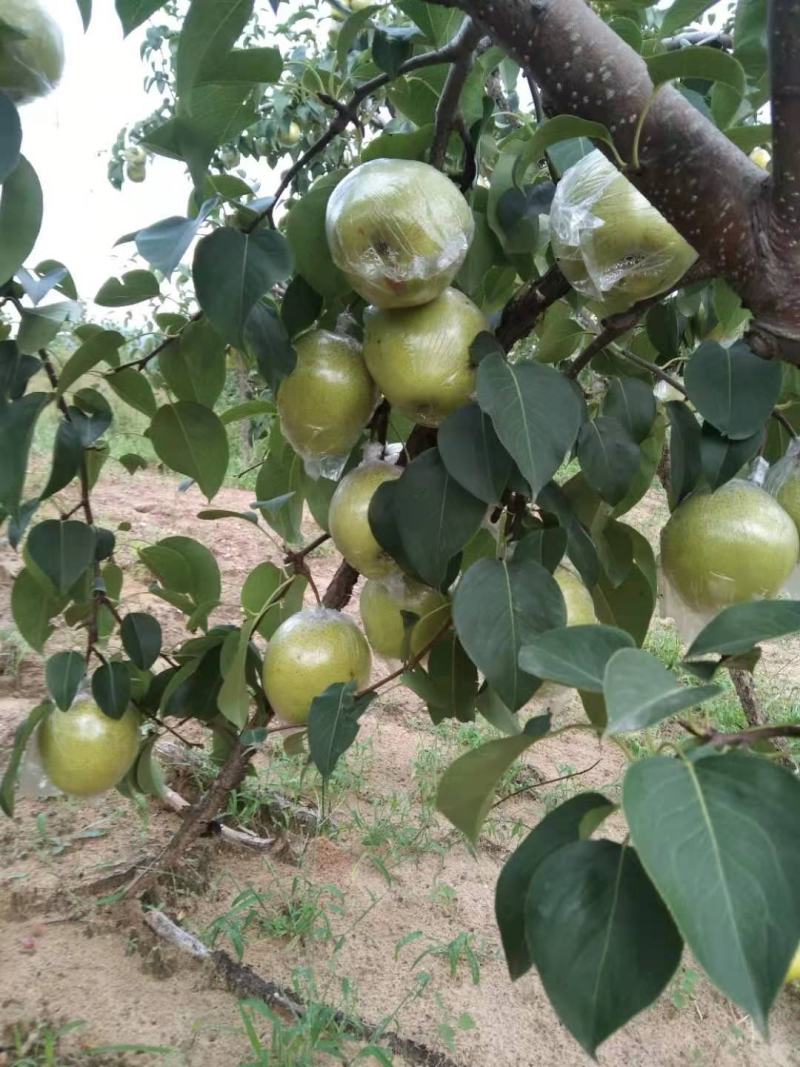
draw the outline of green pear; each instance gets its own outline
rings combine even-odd
[[[302,131],[297,122],[292,121],[287,129],[281,129],[278,133],[278,141],[286,147],[290,147],[296,144],[300,139]]]
[[[138,754],[140,742],[138,714],[130,707],[120,719],[113,719],[103,713],[93,700],[78,700],[68,711],[54,710],[38,729],[38,745],[43,767],[51,782],[65,793],[77,796],[87,796],[104,792],[114,787],[130,770]]]
[[[0,0],[0,86],[16,103],[22,104],[49,93],[61,79],[64,63],[63,39],[59,26],[47,12],[40,0]]]
[[[588,625],[598,623],[591,595],[579,577],[563,565],[559,565],[553,575],[561,591],[565,604],[567,626]],[[569,687],[548,681],[543,683],[535,694],[538,701],[553,702],[557,697],[559,703],[565,702],[571,692]]]
[[[768,478],[767,487],[795,523],[800,532],[800,464],[795,457],[790,460],[783,460],[787,468],[779,484],[773,488],[772,481]],[[776,464],[776,469],[781,465]]]
[[[355,339],[322,330],[316,330],[306,334],[294,343],[298,361],[290,375],[282,381],[277,394],[277,405],[284,435],[298,454],[305,459],[336,458],[346,456],[356,443],[377,402],[377,390],[365,367],[360,345]]]
[[[276,715],[287,724],[302,725],[307,723],[312,701],[333,684],[355,681],[358,689],[368,684],[371,668],[371,653],[366,640],[354,621],[338,611],[322,608],[311,608],[296,613],[280,625],[269,642],[264,658],[263,681],[265,694]]]
[[[737,479],[727,483],[712,493],[697,492],[681,503],[672,515],[661,533],[661,564],[663,575],[684,603],[697,612],[712,612],[732,604],[776,596],[797,563],[800,542],[795,524],[785,510],[768,492],[752,483]]]
[[[439,426],[449,414],[469,402],[475,387],[475,370],[472,365],[469,348],[476,335],[488,328],[485,317],[475,304],[458,290],[449,287],[436,299],[420,307],[389,310],[371,306],[364,313],[364,358],[369,372],[392,406],[417,423],[433,427]]]
[[[379,544],[372,533],[368,517],[370,501],[380,485],[387,481],[399,478],[402,473],[400,468],[392,464],[377,460],[365,462],[347,474],[338,485],[331,500],[328,518],[330,533],[336,547],[348,563],[366,577],[380,579],[399,572],[397,565]]]
[[[333,260],[363,299],[380,307],[394,308],[420,305],[435,299],[449,284],[463,263],[475,230],[471,209],[455,185],[440,171],[419,161],[381,158],[360,165],[337,185],[329,200],[326,213],[326,235]]]
[[[785,982],[800,981],[800,948],[799,946],[793,958],[786,976]]]
[[[418,655],[438,634],[449,618],[450,610],[448,597],[438,591],[398,574],[384,581],[368,580],[364,585],[360,599],[360,614],[367,638],[374,651],[383,656],[400,659]],[[404,620],[403,612],[414,614],[419,618],[409,627],[410,620]]]
[[[125,169],[126,177],[132,182],[137,183],[141,183],[145,181],[146,177],[146,163],[127,162]]]
[[[606,315],[625,311],[635,303],[670,289],[686,272],[698,256],[695,251],[648,200],[598,151],[594,151],[569,169],[558,184],[550,215],[551,245],[562,271],[578,292],[601,304],[600,313]]]

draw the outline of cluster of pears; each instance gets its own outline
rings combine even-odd
[[[763,461],[757,464],[751,477],[733,479],[713,492],[696,491],[677,507],[661,532],[661,567],[669,592],[677,595],[680,604],[705,619],[727,606],[759,599],[773,598],[782,589],[796,567],[800,553],[800,465],[792,451],[779,463],[763,487]]]
[[[338,476],[382,394],[393,408],[418,423],[435,427],[472,397],[475,377],[468,350],[476,335],[487,327],[483,314],[466,296],[450,286],[466,255],[474,232],[470,206],[449,179],[426,163],[382,158],[357,167],[333,191],[326,209],[326,235],[333,260],[365,302],[363,346],[351,337],[323,330],[310,331],[296,341],[297,366],[278,388],[277,405],[284,436],[303,459],[310,474]],[[399,467],[374,458],[351,470],[338,484],[329,509],[329,531],[338,550],[367,580],[359,603],[367,640],[348,616],[320,608],[299,612],[281,626],[272,638],[264,662],[264,692],[278,716],[289,723],[306,723],[313,698],[335,683],[354,681],[359,688],[366,684],[371,668],[371,651],[396,660],[419,654],[447,621],[450,603],[444,594],[405,577],[374,537],[368,519],[370,501],[380,485],[401,475]]]
[[[61,31],[40,0],[0,0],[0,25],[4,26],[0,38],[0,90],[8,94],[15,103],[23,104],[49,93],[60,82],[64,64],[64,49]]]

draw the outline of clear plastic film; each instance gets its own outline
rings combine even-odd
[[[463,262],[473,237],[474,222],[470,206],[450,179],[424,162],[396,159],[375,159],[359,166],[337,185],[327,205],[326,232],[332,258],[362,298],[384,309],[422,305],[438,296],[452,280]]]
[[[283,380],[278,390],[277,403],[283,434],[304,462],[306,472],[313,478],[322,477],[337,481],[352,450],[377,405],[378,393],[364,363],[360,344],[352,338],[322,330],[316,330],[306,334],[295,343],[297,363],[291,374]]]
[[[0,21],[4,24],[0,39],[0,90],[5,92],[19,105],[48,94],[60,81],[64,64],[64,46],[60,28],[39,0],[0,0]]]
[[[437,635],[451,616],[449,599],[440,592],[398,573],[381,580],[368,580],[363,587],[360,599],[360,613],[365,633],[374,653],[397,664],[405,658],[418,655]],[[416,622],[409,617],[416,616]]]
[[[577,292],[601,304],[604,314],[619,313],[638,301],[665,291],[677,282],[697,258],[696,252],[658,211],[597,149],[582,159],[565,173],[557,187],[550,214],[551,243],[562,270]]]
[[[675,400],[680,401],[684,399],[684,395],[667,381],[659,380],[655,385],[653,389],[653,394],[658,401],[665,403]]]
[[[368,308],[364,315],[364,359],[369,372],[391,405],[416,423],[436,428],[452,412],[469,402],[475,390],[475,372],[470,355],[470,346],[476,335],[488,328],[486,319],[478,307],[460,291],[448,287],[438,298],[421,307],[387,310],[376,307]]]
[[[792,519],[800,533],[800,439],[793,439],[788,446],[784,457],[771,467],[766,479],[765,487],[776,499]],[[800,597],[800,564],[794,568],[785,585],[783,590],[794,599]]]
[[[782,590],[797,564],[800,541],[794,522],[780,504],[763,488],[751,480],[734,479],[713,492],[695,492],[678,506],[661,533],[660,588],[662,597],[661,616],[672,618],[682,639],[688,642],[723,608],[733,604],[774,597]]]
[[[39,745],[39,729],[28,740],[20,767],[17,784],[17,790],[20,796],[30,799],[53,797],[62,795],[62,790],[51,781],[44,767]],[[73,699],[71,707],[83,702],[92,700],[90,681],[85,677]],[[51,714],[60,714],[59,710],[54,708]]]

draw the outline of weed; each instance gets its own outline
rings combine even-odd
[[[694,1000],[698,983],[700,979],[700,972],[691,968],[682,966],[672,981],[670,988],[670,999],[677,1010],[683,1010]]]
[[[27,644],[14,627],[0,628],[0,675],[16,681],[28,651]]]
[[[399,958],[400,953],[407,945],[426,939],[428,944],[416,957],[411,964],[411,969],[415,969],[422,960],[429,956],[447,961],[451,978],[455,978],[462,963],[466,964],[474,985],[480,985],[481,959],[489,959],[492,954],[486,946],[478,945],[473,934],[463,931],[449,941],[434,938],[418,930],[403,936],[395,946],[395,959]]]

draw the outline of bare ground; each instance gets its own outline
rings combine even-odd
[[[535,974],[510,984],[503,964],[493,916],[493,891],[498,871],[520,834],[575,785],[569,782],[536,788],[499,807],[476,855],[430,808],[430,794],[440,770],[470,739],[452,740],[457,728],[433,730],[414,701],[395,689],[372,708],[362,739],[328,796],[331,820],[321,836],[290,835],[290,854],[260,856],[232,849],[215,839],[203,840],[185,869],[166,888],[168,911],[188,928],[203,933],[221,916],[248,917],[243,959],[261,975],[307,992],[313,985],[314,999],[351,1010],[376,1024],[397,1012],[392,1027],[451,1056],[464,1067],[558,1067],[589,1062],[557,1021]],[[130,1062],[214,1067],[247,1063],[249,1047],[237,1004],[202,967],[153,940],[118,907],[100,905],[80,889],[135,855],[154,852],[172,834],[177,817],[154,808],[144,813],[114,793],[84,802],[55,799],[20,800],[15,820],[0,825],[0,1036],[44,1019],[54,1022],[85,1021],[63,1043],[84,1064],[129,1062],[122,1051],[89,1057],[86,1047],[131,1045],[170,1048],[170,1053],[138,1053]],[[688,959],[661,1000],[601,1048],[600,1063],[621,1066],[699,1064],[787,1067],[800,1064],[800,998],[793,990],[783,993],[773,1015],[771,1044],[763,1044],[746,1018],[699,977]],[[195,491],[179,495],[172,479],[140,473],[133,480],[100,482],[94,507],[104,523],[131,522],[130,532],[120,534],[118,557],[126,572],[125,607],[145,603],[161,619],[168,641],[178,641],[183,633],[175,612],[146,593],[147,577],[135,560],[135,548],[173,532],[196,536],[216,552],[224,577],[224,602],[216,619],[236,619],[239,587],[253,566],[279,552],[243,521],[201,522],[195,517],[202,504]],[[542,743],[525,759],[520,784],[542,781],[598,763],[579,782],[614,793],[625,762],[620,751],[579,732]],[[0,746],[9,742],[15,727],[42,693],[41,663],[32,653],[0,677]],[[0,551],[0,628],[9,627],[8,593],[20,561],[7,547]],[[781,646],[767,668],[790,689],[797,681],[797,646]],[[257,759],[261,787],[295,788],[288,763]],[[214,506],[244,511],[253,494],[224,489]],[[646,531],[661,514],[657,499],[636,511],[635,519]],[[324,585],[337,560],[322,548],[314,568]],[[237,898],[250,891],[258,895],[251,910],[231,911]],[[279,1063],[306,1063],[299,1048]],[[221,933],[219,944],[230,949],[233,942]]]

